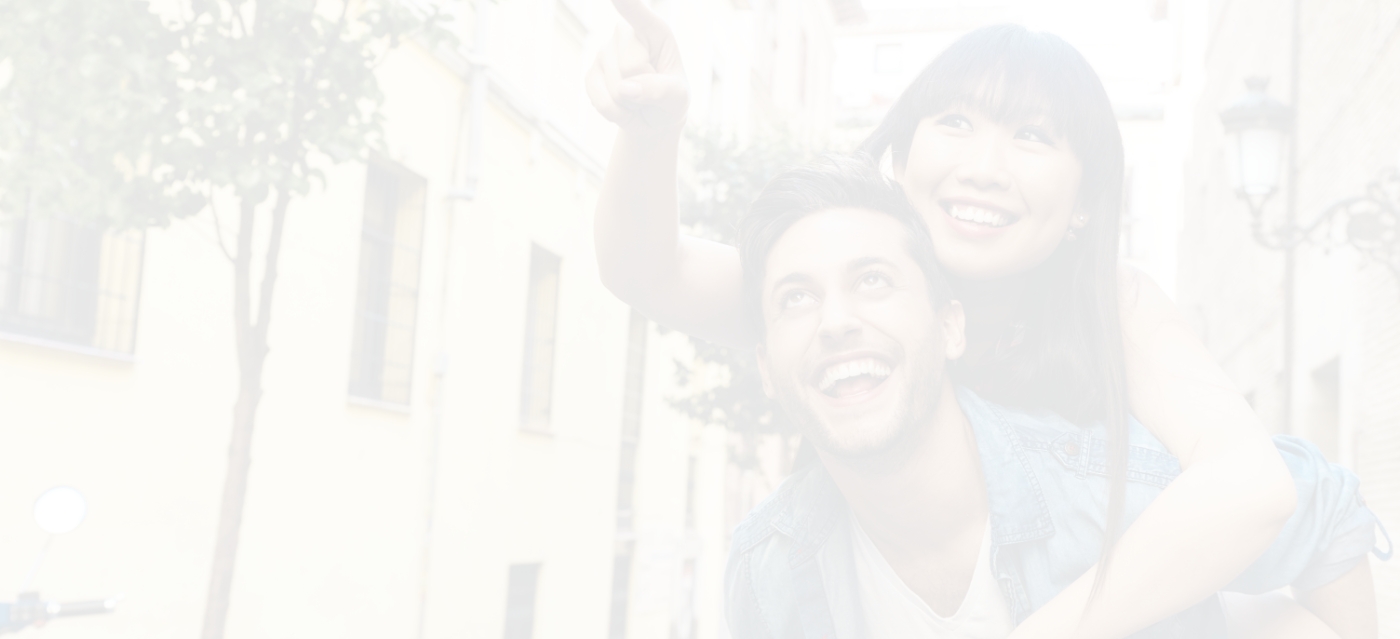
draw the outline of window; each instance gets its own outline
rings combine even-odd
[[[1308,399],[1302,431],[1323,453],[1329,460],[1338,460],[1341,417],[1340,357],[1334,357],[1314,369],[1311,374],[1312,386]]]
[[[630,594],[630,574],[633,561],[633,506],[635,479],[635,460],[640,431],[643,381],[645,377],[646,349],[649,321],[634,309],[630,316],[624,386],[624,402],[621,427],[616,514],[617,540],[615,552],[608,639],[626,639],[628,601]]]
[[[504,639],[531,639],[533,635],[533,625],[536,594],[541,563],[511,565],[509,569],[504,635]]]
[[[61,217],[27,217],[0,222],[0,331],[127,355],[133,351],[142,266],[144,235],[141,231],[106,231],[95,225]]]
[[[695,531],[696,525],[696,508],[697,462],[697,458],[693,455],[688,458],[685,506],[685,526],[687,530]]]
[[[608,635],[608,639],[626,639],[628,604],[630,592],[630,577],[633,555],[630,551],[615,554],[612,587],[610,601],[610,619]]]
[[[526,317],[521,400],[521,423],[523,429],[544,432],[549,429],[560,269],[560,257],[533,245],[532,250]]]
[[[416,320],[426,184],[422,178],[399,168],[370,163],[367,174],[357,296],[353,337],[349,391],[353,396],[400,404],[409,404]]]

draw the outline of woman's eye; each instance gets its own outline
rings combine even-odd
[[[783,293],[779,298],[779,305],[781,309],[790,309],[805,306],[814,302],[815,298],[808,292],[804,290],[793,290]]]
[[[972,128],[971,122],[965,116],[957,114],[947,114],[940,117],[937,121],[937,124],[971,132]]]
[[[871,290],[889,287],[892,283],[888,277],[882,273],[872,272],[861,276],[857,282],[857,290]]]
[[[1017,131],[1016,138],[1048,145],[1054,146],[1054,138],[1043,128],[1036,126],[1024,126]]]

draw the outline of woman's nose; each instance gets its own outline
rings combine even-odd
[[[954,173],[955,177],[962,183],[981,190],[1004,190],[1009,187],[1010,177],[1006,169],[1004,146],[994,135],[982,134],[973,137],[966,145]]]

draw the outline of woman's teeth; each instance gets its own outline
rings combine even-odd
[[[1015,219],[1006,214],[977,207],[964,205],[949,205],[945,207],[950,217],[960,220],[995,227],[1001,227],[1011,224]]]
[[[838,382],[861,376],[868,376],[877,382],[882,381],[892,373],[889,366],[872,358],[867,358],[845,362],[828,367],[818,385],[819,390],[824,393],[829,393]]]

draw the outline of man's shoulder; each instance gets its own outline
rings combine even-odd
[[[767,497],[756,506],[734,530],[731,547],[732,552],[747,552],[776,534],[791,537],[810,531],[798,526],[800,521],[810,521],[817,515],[825,513],[834,508],[839,497],[820,463],[816,461],[809,466],[796,471],[788,477]]]
[[[1050,410],[1030,410],[1000,405],[982,398],[969,389],[958,387],[957,394],[961,407],[976,435],[985,466],[1001,468],[1008,460],[1019,459],[1030,464],[1040,479],[1079,480],[1086,475],[1108,476],[1110,447],[1108,428],[1101,420],[1083,424],[1075,423]],[[1181,472],[1179,461],[1146,427],[1129,415],[1126,430],[1128,441],[1128,479],[1164,487]]]
[[[969,388],[958,386],[956,392],[960,408],[974,428],[980,431],[995,432],[1002,435],[1042,435],[1052,437],[1069,432],[1080,432],[1082,428],[1049,409],[1032,410],[1005,406],[983,398]]]

